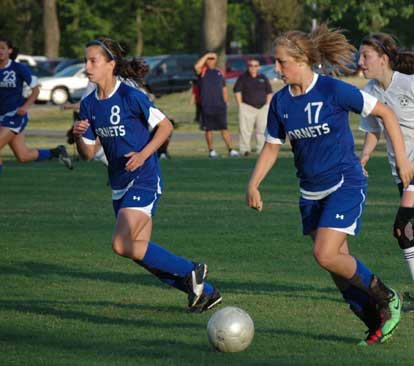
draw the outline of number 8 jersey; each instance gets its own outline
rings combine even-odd
[[[300,180],[300,189],[303,196],[309,199],[318,199],[322,198],[340,186],[357,187],[365,186],[366,182],[358,157],[354,154],[354,142],[349,123],[349,111],[365,116],[371,113],[376,104],[377,99],[342,81],[326,76],[314,74],[313,81],[305,93],[294,97],[288,84],[273,96],[269,110],[266,135],[266,142],[276,144],[283,144],[288,136],[293,151],[297,175]]]
[[[80,110],[80,119],[88,119],[90,126],[83,136],[83,141],[87,144],[95,144],[95,139],[99,137],[108,160],[108,173],[114,199],[125,193],[131,185],[156,192],[161,193],[162,183],[158,160],[156,153],[149,157],[142,166],[131,172],[125,170],[125,165],[128,160],[124,155],[130,152],[139,152],[150,142],[150,128],[153,128],[166,117],[152,104],[144,93],[117,80],[114,90],[107,99],[98,99],[96,90],[82,100]]]

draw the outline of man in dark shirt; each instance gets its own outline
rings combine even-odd
[[[228,94],[224,76],[221,70],[216,68],[217,56],[214,52],[208,52],[197,61],[194,67],[195,71],[199,78],[198,82],[201,110],[201,129],[204,130],[210,158],[217,158],[218,156],[213,147],[213,130],[219,130],[228,149],[228,153],[230,157],[235,157],[239,155],[238,151],[233,149],[231,136],[227,128],[227,110]]]
[[[258,73],[259,61],[253,58],[248,60],[248,70],[238,78],[234,86],[233,90],[235,94],[236,101],[239,107],[240,151],[244,156],[248,156],[251,152],[251,139],[255,125],[256,127],[256,150],[259,154],[264,144],[264,135],[267,122],[267,117],[269,105],[272,97],[272,88],[266,76]]]

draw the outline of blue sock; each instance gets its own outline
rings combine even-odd
[[[359,288],[368,293],[371,282],[373,277],[373,273],[361,262],[356,258],[355,257],[357,267],[356,270],[355,274],[353,276],[349,281],[351,284]]]
[[[353,310],[357,312],[361,312],[365,309],[369,302],[369,296],[366,292],[362,290],[357,287],[350,284],[350,285],[347,289],[341,290],[341,292],[345,301],[350,305]]]
[[[142,262],[145,266],[154,269],[179,277],[184,277],[190,273],[194,269],[194,264],[190,261],[184,258],[177,256],[165,249],[155,243],[149,242],[148,244],[148,248]]]
[[[208,295],[212,295],[214,291],[214,287],[208,283],[206,282],[204,282],[204,285],[203,294]]]
[[[50,149],[38,149],[38,154],[39,154],[37,159],[35,160],[38,161],[42,161],[50,159],[52,157],[52,153]]]
[[[0,164],[0,176],[2,174],[3,168],[3,164]]]

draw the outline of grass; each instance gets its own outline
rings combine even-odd
[[[411,365],[412,315],[404,313],[402,323],[390,344],[362,349],[354,346],[364,335],[364,328],[350,312],[326,274],[313,261],[310,241],[301,235],[297,186],[292,159],[287,148],[262,187],[266,210],[261,214],[244,207],[245,186],[255,163],[255,158],[206,160],[202,133],[199,139],[176,139],[171,144],[172,160],[161,162],[166,190],[154,221],[153,240],[190,259],[206,261],[210,268],[209,280],[219,287],[224,297],[224,305],[238,306],[249,312],[255,323],[255,337],[251,346],[243,353],[225,354],[212,351],[207,342],[206,326],[211,313],[189,314],[184,311],[186,296],[163,285],[135,264],[112,253],[110,242],[114,221],[104,168],[97,162],[78,162],[74,171],[66,170],[56,162],[21,165],[6,153],[5,171],[0,179],[0,275],[0,359],[2,365],[86,365],[229,365]],[[400,250],[392,236],[391,227],[398,202],[398,192],[392,181],[385,157],[382,151],[369,162],[369,193],[360,236],[350,239],[351,249],[388,283],[403,291],[408,289],[410,280]],[[27,136],[29,144],[52,144],[56,138]],[[183,128],[179,127],[176,133],[196,132],[195,125],[188,122]],[[172,108],[182,95],[159,100]],[[38,110],[31,122],[35,125],[44,119]],[[64,131],[66,121],[55,129]],[[363,139],[357,134],[358,147]],[[354,116],[351,123],[356,127],[357,121]]]

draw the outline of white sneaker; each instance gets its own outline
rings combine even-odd
[[[218,155],[215,150],[211,150],[209,153],[209,158],[214,159],[218,158]]]
[[[229,157],[239,157],[240,154],[239,153],[237,150],[231,149],[229,152]]]

